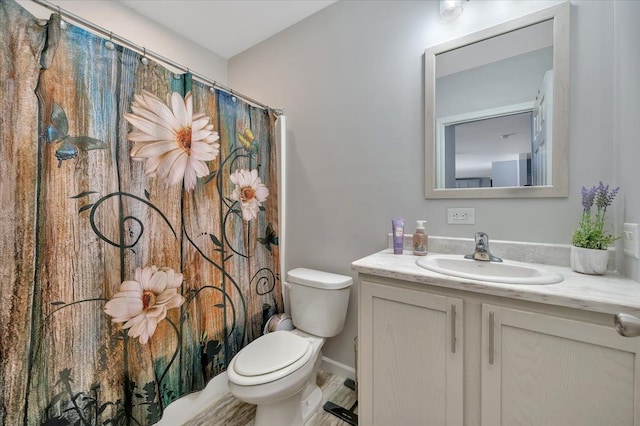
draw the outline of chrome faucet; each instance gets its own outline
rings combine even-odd
[[[475,248],[474,253],[466,255],[465,254],[465,258],[474,260],[483,261],[502,262],[502,259],[498,257],[492,255],[489,250],[489,239],[487,234],[483,232],[475,232]]]

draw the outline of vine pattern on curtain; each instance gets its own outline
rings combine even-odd
[[[70,24],[63,30],[55,13],[44,27],[12,0],[0,0],[0,50],[11,59],[0,64],[5,89],[1,117],[14,117],[22,125],[2,126],[1,208],[2,256],[2,342],[0,365],[0,424],[66,425],[151,424],[159,420],[166,405],[187,393],[202,389],[210,378],[224,371],[237,351],[261,334],[267,318],[283,309],[280,281],[278,241],[278,180],[279,156],[273,114],[192,79],[188,74],[179,75],[123,47],[108,48],[105,40]]]

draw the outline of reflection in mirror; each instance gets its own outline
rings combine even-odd
[[[569,5],[565,4],[427,50],[425,55],[426,87],[426,194],[427,198],[530,196],[566,196],[568,127],[568,17]]]
[[[535,184],[532,167],[532,148],[531,143],[532,111],[452,124],[444,127],[445,147],[444,188],[528,186]]]
[[[436,55],[436,151],[444,150],[444,163],[437,166],[441,172],[436,183],[436,188],[456,188],[552,185],[551,169],[544,166],[551,163],[551,138],[543,138],[541,132],[534,130],[534,109],[539,100],[552,97],[553,47],[553,20],[543,22],[451,51]],[[532,169],[532,160],[538,165]],[[547,115],[553,111],[546,109]]]

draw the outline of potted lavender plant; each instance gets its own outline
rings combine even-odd
[[[583,213],[578,228],[573,232],[571,252],[571,267],[574,271],[587,274],[600,275],[606,272],[609,254],[608,249],[609,245],[617,239],[605,229],[605,216],[607,207],[611,205],[620,188],[611,189],[600,181],[598,185],[588,189],[582,186],[582,199]],[[596,211],[591,211],[595,203]]]

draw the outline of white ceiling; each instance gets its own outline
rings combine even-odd
[[[227,59],[251,47],[337,1],[338,0],[118,0],[139,13]]]

